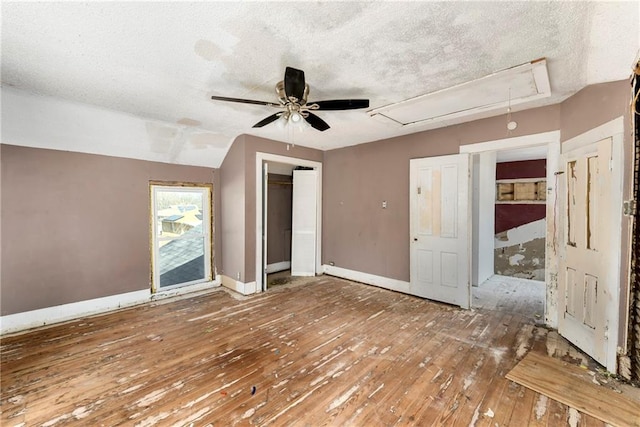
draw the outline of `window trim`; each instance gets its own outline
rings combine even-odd
[[[149,200],[150,206],[149,213],[150,267],[149,286],[152,294],[193,285],[205,283],[213,281],[215,275],[214,250],[213,244],[214,240],[214,209],[213,184],[209,183],[195,183],[156,181],[149,181]],[[187,191],[197,189],[202,191],[202,194],[208,196],[208,204],[205,199],[203,206],[203,228],[205,271],[204,278],[164,287],[160,287],[159,282],[158,264],[159,250],[157,243],[157,225],[155,220],[157,211],[155,204],[156,196],[158,190],[181,191]]]

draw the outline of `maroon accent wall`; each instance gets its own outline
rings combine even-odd
[[[534,178],[541,178],[545,179],[546,175],[546,159],[540,159],[536,160],[518,161],[496,163],[496,180],[505,179]]]
[[[495,233],[497,234],[531,222],[546,218],[546,204],[495,204]]]
[[[546,217],[546,204],[507,204],[495,203],[495,233],[497,234],[502,232]],[[546,159],[540,159],[534,160],[496,163],[496,179],[540,178],[545,180],[546,174]]]
[[[215,200],[214,227],[214,249],[219,256],[220,241],[217,230],[219,198],[217,194],[218,175],[214,169],[175,165],[97,155],[4,145],[0,146],[1,155],[2,229],[1,301],[0,312],[5,315],[145,289],[150,287],[150,264],[149,223],[150,219],[149,180],[213,183]]]
[[[505,116],[500,116],[458,125],[325,152],[323,190],[323,263],[333,262],[339,267],[405,281],[409,280],[409,159],[459,153],[460,145],[503,139],[505,134]],[[560,127],[559,105],[518,112],[513,118],[520,124],[513,137],[556,130]],[[382,200],[387,200],[387,209],[381,209]]]

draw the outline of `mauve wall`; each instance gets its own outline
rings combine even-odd
[[[245,236],[245,168],[244,155],[245,147],[244,136],[239,136],[233,143],[220,167],[220,193],[221,201],[220,232],[222,240],[222,267],[219,273],[236,280],[242,280],[244,276],[244,266],[245,250],[244,246]]]
[[[405,281],[409,280],[409,159],[458,153],[461,145],[505,138],[505,116],[501,116],[463,124],[325,152],[324,160],[323,201],[323,263],[333,262],[339,267]],[[556,130],[560,128],[560,105],[556,105],[517,113],[512,116],[519,124],[518,129],[510,135],[519,136]],[[386,199],[388,208],[382,209],[381,205]]]
[[[149,222],[149,181],[169,181],[213,183],[215,196],[219,179],[214,169],[175,165],[95,155],[14,146],[2,144],[1,149],[2,239],[1,291],[2,297],[0,309],[2,315],[10,314],[149,288],[150,274]],[[220,246],[219,234],[215,231],[214,251]],[[216,214],[219,205],[215,197]]]
[[[546,204],[515,204],[495,203],[495,234],[535,221],[546,218]],[[534,178],[546,179],[546,159],[533,160],[496,163],[496,180],[507,179]]]

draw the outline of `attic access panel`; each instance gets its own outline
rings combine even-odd
[[[429,122],[435,122],[467,116],[478,113],[501,109],[546,97],[551,95],[550,87],[545,58],[494,73],[479,79],[382,107],[369,111],[370,116],[384,118],[403,126]]]

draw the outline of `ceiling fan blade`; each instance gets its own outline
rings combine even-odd
[[[272,115],[267,117],[254,125],[253,124],[253,128],[259,128],[264,126],[275,121],[279,118],[282,113],[276,113]]]
[[[284,79],[285,93],[287,97],[295,97],[299,101],[303,99],[305,88],[305,80],[304,71],[296,69],[290,67],[286,67]]]
[[[211,99],[215,100],[240,103],[260,105],[273,106],[279,106],[281,105],[271,102],[261,101],[236,98],[217,96],[212,96]]]
[[[323,101],[309,102],[308,104],[312,105],[315,104],[319,106],[318,110],[346,110],[368,108],[369,106],[369,99],[342,99],[340,100],[329,100]]]
[[[322,119],[316,115],[310,112],[309,112],[307,117],[305,119],[312,127],[320,131],[324,131],[330,128],[330,126]]]

